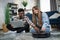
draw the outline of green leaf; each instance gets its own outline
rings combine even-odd
[[[9,24],[10,22],[9,11],[9,5],[7,5],[7,7],[5,9],[5,24]]]
[[[26,7],[28,3],[24,1],[22,3],[24,7]]]

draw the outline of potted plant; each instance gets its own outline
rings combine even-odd
[[[9,12],[9,5],[7,5],[5,9],[5,23],[2,24],[3,30],[3,32],[8,32],[8,29],[7,29],[6,25],[10,23],[10,19]]]
[[[22,4],[23,4],[25,11],[26,9],[26,7],[28,3],[26,2],[28,1],[23,1]]]
[[[9,6],[8,4],[5,10],[5,24],[9,24],[10,22],[9,10]]]

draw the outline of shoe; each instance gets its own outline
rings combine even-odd
[[[16,31],[9,31],[5,33],[3,34],[7,34],[16,33]]]

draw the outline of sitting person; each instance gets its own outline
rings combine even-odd
[[[20,27],[14,28],[13,27],[11,23],[7,24],[7,28],[12,32],[15,32],[20,33],[25,30],[27,32],[29,32],[29,25],[30,25],[37,31],[35,32],[39,32],[39,29],[31,22],[27,16],[25,16],[24,9],[20,8],[19,10],[18,8],[18,14],[19,16],[18,17],[14,17],[13,20],[14,21],[15,20],[16,21],[21,20],[25,22],[24,27]]]
[[[39,7],[35,6],[32,8],[33,15],[32,13],[32,21],[36,26],[37,27],[38,27],[40,31],[47,33],[50,33],[51,26],[50,26],[48,17],[46,13],[42,13],[38,8]],[[34,33],[32,34],[36,33],[35,29],[33,28],[31,28],[30,32]]]

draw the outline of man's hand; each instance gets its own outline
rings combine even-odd
[[[40,33],[39,28],[35,27],[34,28],[36,31],[37,32],[39,33],[39,31]]]

